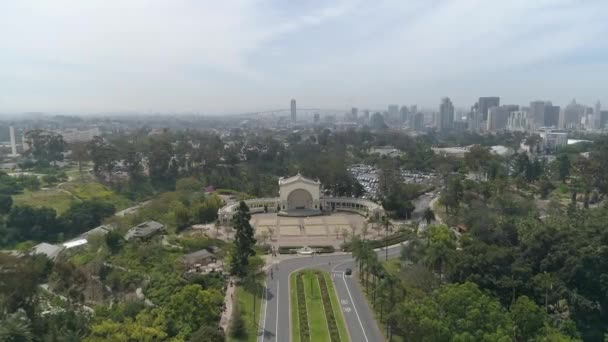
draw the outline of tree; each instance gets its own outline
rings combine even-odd
[[[516,331],[515,336],[517,341],[529,341],[534,339],[539,333],[544,326],[547,319],[547,314],[531,300],[525,296],[520,296],[510,309],[510,316],[514,323]]]
[[[118,252],[122,247],[124,243],[124,239],[122,235],[118,232],[114,230],[112,230],[105,235],[105,242],[108,248],[112,254],[114,254]]]
[[[14,206],[11,210],[7,218],[7,227],[15,236],[15,241],[32,240],[40,241],[47,240],[55,241],[58,237],[58,234],[63,231],[62,226],[56,218],[56,213],[54,209],[44,207],[40,208],[36,208],[28,206]]]
[[[223,302],[223,297],[219,291],[211,289],[204,290],[201,285],[195,284],[186,285],[186,286],[170,297],[169,302],[165,307],[170,331],[173,331],[182,336],[188,336],[200,327],[204,325],[209,325],[219,321]]]
[[[87,147],[88,149],[89,155],[93,163],[93,169],[95,173],[99,175],[104,171],[107,175],[110,182],[112,178],[112,172],[117,161],[118,157],[118,151],[115,146],[109,144],[104,141],[102,137],[95,136],[92,141],[88,143]]]
[[[570,161],[567,154],[563,153],[559,155],[558,155],[557,159],[558,167],[558,177],[561,182],[565,184],[566,180],[570,174],[570,170],[571,166]]]
[[[233,227],[235,231],[234,246],[234,253],[231,262],[231,274],[243,277],[247,274],[248,258],[256,254],[253,248],[256,242],[253,229],[250,224],[251,215],[247,206],[244,201],[241,201],[237,210],[233,218]]]
[[[115,208],[113,204],[97,200],[84,200],[86,201],[72,203],[69,209],[61,215],[60,219],[64,222],[66,229],[66,233],[70,235],[76,235],[92,228],[99,226],[105,218],[112,216],[115,212]]]
[[[183,230],[189,226],[191,222],[190,211],[180,202],[178,202],[174,207],[172,211],[174,216],[178,231],[179,231]]]
[[[47,163],[58,161],[63,159],[63,153],[65,150],[66,144],[61,135],[56,134],[45,130],[33,130],[26,133],[26,139],[30,149],[26,152],[35,158],[37,162]]]
[[[246,326],[242,316],[240,307],[238,302],[234,302],[233,307],[233,312],[230,323],[229,329],[229,333],[231,337],[243,337],[246,332]]]
[[[456,250],[456,244],[454,236],[451,230],[446,225],[440,225],[436,226],[432,226],[427,230],[428,236],[424,250],[424,262],[427,266],[436,271],[439,272],[439,277],[442,281],[444,272],[445,265],[450,262],[453,255]]]
[[[423,219],[426,220],[428,226],[434,219],[435,221],[435,215],[433,210],[429,207],[427,208],[426,208],[423,214]]]
[[[512,323],[509,316],[497,300],[483,293],[475,284],[467,282],[463,284],[456,284],[444,285],[421,300],[411,298],[399,304],[394,314],[395,323],[398,329],[403,335],[404,340],[415,341],[511,341]]]
[[[203,325],[196,331],[190,336],[190,341],[203,342],[225,342],[225,335],[222,329],[217,326],[211,325]]]
[[[7,316],[7,317],[0,321],[0,341],[13,342],[30,342],[34,341],[34,335],[31,327],[31,323],[27,316],[19,312],[17,312]]]
[[[13,202],[12,197],[9,195],[4,194],[0,194],[0,214],[4,215],[10,212]]]
[[[73,143],[70,148],[72,153],[70,157],[78,163],[78,168],[81,179],[81,181],[84,177],[83,170],[83,164],[89,160],[90,160],[90,157],[87,144],[85,143]]]

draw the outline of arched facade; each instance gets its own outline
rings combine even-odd
[[[286,216],[312,216],[334,211],[347,211],[357,213],[366,217],[373,217],[380,220],[385,214],[383,207],[379,204],[372,201],[363,199],[346,197],[320,197],[320,181],[310,179],[299,175],[287,178],[281,178],[279,181],[279,197],[271,198],[257,198],[244,201],[249,207],[251,213],[257,213],[264,212],[265,209],[270,212],[275,212],[279,215]],[[233,203],[218,210],[218,217],[221,224],[229,224],[235,212],[238,207],[238,203]]]
[[[291,210],[296,209],[313,209],[313,199],[312,194],[308,191],[304,189],[295,189],[288,194],[287,199],[287,209]]]
[[[321,213],[320,206],[320,181],[310,179],[298,174],[296,176],[279,179],[279,192],[281,211],[285,214],[296,214],[295,211],[300,210],[306,210],[308,215],[312,215],[315,212]]]

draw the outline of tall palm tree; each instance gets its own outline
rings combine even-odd
[[[430,207],[426,209],[423,214],[423,219],[425,219],[427,223],[427,225],[430,225],[431,221],[435,220],[435,215],[433,210]]]
[[[394,227],[388,218],[386,216],[382,218],[382,224],[384,228],[385,232],[385,259],[387,262],[388,258],[388,237],[389,229],[391,232]]]

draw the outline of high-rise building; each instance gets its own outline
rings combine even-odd
[[[393,104],[388,106],[388,119],[392,121],[395,120],[395,121],[399,119],[399,106],[395,104]]]
[[[602,128],[601,123],[601,104],[599,100],[598,100],[594,108],[593,117],[593,123],[594,129],[600,129]]]
[[[317,112],[315,112],[313,118],[313,122],[316,123],[314,124],[319,123],[320,119],[320,114]]]
[[[411,105],[409,109],[409,113],[413,114],[418,113],[417,106],[418,105]]]
[[[532,125],[537,129],[545,126],[545,101],[531,101],[529,109],[529,114],[528,118],[531,125]]]
[[[358,108],[354,107],[352,107],[351,110],[351,120],[353,121],[357,121],[358,119]]]
[[[496,107],[500,105],[500,97],[480,97],[478,101],[478,111],[480,114],[480,121],[486,121],[488,117],[488,112],[489,108],[494,107]]]
[[[408,121],[409,110],[407,106],[402,106],[400,109],[400,119],[401,123],[404,123]]]
[[[560,106],[553,106],[551,102],[549,101],[545,103],[544,118],[544,122],[543,126],[546,127],[555,127],[555,128],[559,127]]]
[[[291,99],[290,110],[291,108],[291,118],[292,122],[296,122],[296,101],[295,99]]]
[[[363,117],[365,121],[369,121],[370,117],[370,111],[368,110],[364,110]]]
[[[560,127],[568,129],[576,129],[580,128],[581,124],[581,120],[582,120],[584,116],[586,111],[586,107],[577,103],[574,98],[571,103],[566,106],[563,110],[561,114],[560,121]]]
[[[528,110],[520,110],[518,111],[514,111],[510,113],[507,123],[507,130],[514,131],[520,131],[524,132],[529,130],[528,114]]]
[[[11,154],[8,156],[12,157],[16,157],[20,155],[18,153],[17,155],[16,142],[14,127],[13,126],[9,126],[10,143],[11,147]]]
[[[608,110],[601,110],[600,112],[600,116],[599,129],[606,129],[606,125],[608,124]]]
[[[409,127],[411,130],[420,131],[423,129],[424,125],[424,114],[422,113],[410,113],[409,120]]]
[[[449,130],[453,127],[454,117],[454,107],[451,101],[448,97],[443,97],[441,102],[437,119],[437,131],[441,132]]]
[[[468,114],[468,129],[472,132],[480,132],[481,128],[480,126],[481,124],[480,115],[478,109],[478,103],[475,103],[471,108]]]
[[[490,131],[505,129],[507,127],[507,123],[511,112],[519,110],[519,105],[504,105],[502,106],[492,107],[488,109],[487,130]]]

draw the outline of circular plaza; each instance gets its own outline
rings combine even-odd
[[[250,199],[245,201],[252,215],[251,224],[255,228],[257,237],[270,240],[278,245],[332,245],[337,246],[349,236],[362,233],[365,229],[368,219],[380,220],[385,214],[383,207],[372,201],[358,198],[321,196],[321,184],[318,180],[314,180],[298,174],[296,176],[279,179],[279,197]],[[238,201],[225,206],[218,211],[219,223],[224,226],[229,226],[238,207]],[[370,229],[365,234],[373,238],[378,233]]]

